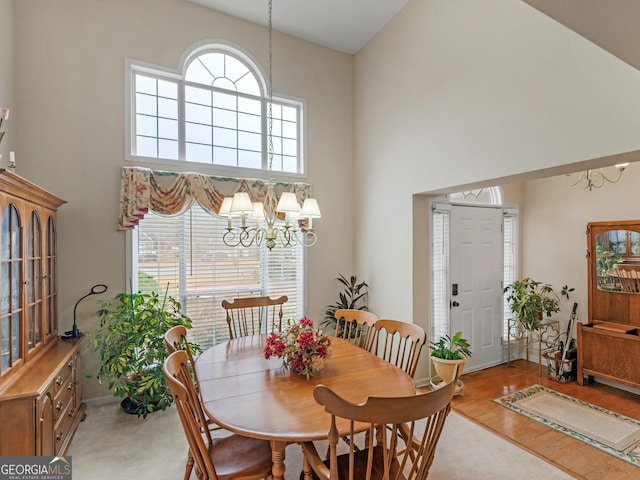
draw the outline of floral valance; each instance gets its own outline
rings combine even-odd
[[[264,201],[268,180],[212,176],[190,172],[173,172],[153,170],[140,167],[123,167],[121,173],[121,185],[118,230],[133,229],[148,211],[165,215],[181,214],[189,209],[195,200],[204,209],[212,213],[218,213],[224,197],[231,196],[238,191],[246,191],[253,201]],[[301,203],[311,195],[311,184],[297,182],[283,182],[275,181],[276,195],[286,191],[295,193]]]

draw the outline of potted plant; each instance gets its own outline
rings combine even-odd
[[[112,300],[99,301],[100,308],[97,313],[101,319],[99,328],[91,334],[93,347],[99,352],[101,365],[97,377],[99,381],[106,380],[114,395],[122,399],[121,406],[128,413],[134,413],[145,418],[148,413],[169,407],[173,400],[165,382],[162,366],[168,354],[163,338],[166,331],[179,324],[191,328],[191,319],[181,313],[181,304],[167,294],[161,299],[156,292],[148,293],[120,293]],[[191,348],[199,352],[199,346],[189,344]]]
[[[343,309],[353,309],[369,311],[364,301],[368,293],[368,286],[366,282],[358,282],[356,275],[353,275],[348,279],[341,274],[336,279],[344,286],[343,290],[339,294],[338,301],[335,303],[326,307],[324,320],[321,323],[321,325],[327,325],[335,327],[337,322],[335,315],[336,311]]]
[[[549,284],[534,280],[530,278],[526,278],[522,280],[516,280],[504,288],[504,293],[508,294],[507,301],[512,311],[525,332],[537,331],[544,316],[549,317],[554,313],[560,311],[560,297]],[[569,293],[575,290],[566,285],[561,288],[560,295],[569,299]]]
[[[462,373],[464,366],[468,358],[472,355],[471,348],[468,340],[462,337],[462,331],[454,333],[453,337],[446,335],[442,336],[437,342],[430,341],[431,359],[437,374],[444,384],[448,383],[459,378]]]

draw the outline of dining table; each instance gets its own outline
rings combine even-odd
[[[240,435],[269,440],[272,452],[272,472],[274,480],[283,480],[285,472],[285,449],[289,444],[328,439],[331,417],[313,398],[313,388],[322,383],[350,402],[357,403],[365,402],[370,397],[396,397],[414,395],[416,390],[413,380],[406,372],[371,353],[343,339],[331,337],[332,350],[322,369],[307,377],[284,367],[282,358],[265,358],[264,351],[267,335],[254,335],[235,338],[209,348],[198,356],[195,366],[204,403],[214,422],[225,429]],[[347,435],[349,428],[348,420],[336,419],[340,435]]]

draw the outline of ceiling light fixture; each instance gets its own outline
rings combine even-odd
[[[612,172],[610,177],[605,170],[606,167],[595,169],[591,169],[581,172],[573,174],[567,174],[569,186],[576,186],[583,189],[589,189],[590,191],[594,188],[601,188],[606,182],[615,183],[619,181],[622,175],[622,173],[629,164],[629,163],[615,164],[616,172]]]
[[[223,240],[226,245],[233,247],[248,247],[264,243],[269,250],[273,248],[279,243],[284,247],[300,245],[307,247],[315,245],[317,237],[313,229],[313,218],[322,218],[318,203],[314,198],[306,198],[301,208],[295,193],[291,192],[283,192],[278,200],[275,190],[275,183],[272,178],[273,150],[273,141],[272,132],[273,128],[272,109],[273,92],[272,85],[272,0],[268,0],[268,60],[269,64],[268,81],[268,163],[269,179],[267,183],[267,191],[263,202],[252,202],[247,192],[237,192],[231,197],[224,198],[219,214],[228,218],[227,230],[223,236]],[[240,217],[241,227],[237,228],[232,227],[233,217]],[[249,227],[246,221],[252,218],[256,220],[255,227]],[[284,226],[276,225],[279,217],[284,219]],[[264,226],[260,226],[260,219],[264,219]],[[297,226],[301,226],[299,231]]]

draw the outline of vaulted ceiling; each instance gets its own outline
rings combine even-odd
[[[523,1],[584,37],[637,69],[640,69],[640,16],[640,2],[636,0],[523,0]]]
[[[273,29],[354,55],[401,10],[411,0],[324,0],[320,2],[309,0],[275,0],[273,4]],[[521,0],[562,24],[636,68],[640,70],[640,0]],[[188,0],[195,3],[256,23],[267,25],[267,0]]]

